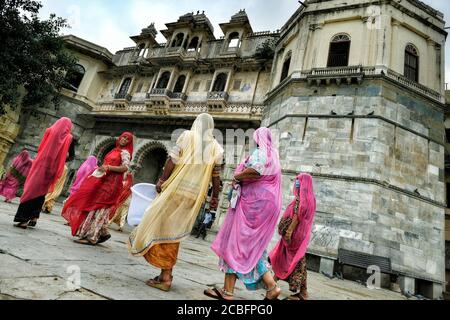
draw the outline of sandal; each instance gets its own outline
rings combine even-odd
[[[37,220],[32,220],[28,222],[28,227],[30,227],[35,228],[37,224]]]
[[[224,289],[220,289],[220,290],[215,287],[213,288],[212,288],[204,290],[204,295],[217,300],[223,300],[232,301],[234,296],[233,293],[231,293],[227,291]]]
[[[78,239],[73,241],[76,242],[74,243],[85,245],[95,246],[97,244],[95,243],[94,243],[87,239]]]
[[[28,228],[28,223],[17,223],[19,224],[14,224],[14,227],[20,228],[25,230],[26,229]]]
[[[146,283],[148,286],[161,290],[165,292],[169,292],[171,288],[171,284],[172,280],[164,282],[160,281],[160,276],[158,276],[153,279],[148,280]],[[166,284],[169,283],[170,281],[170,284]],[[173,277],[171,278],[173,279]]]
[[[109,234],[107,235],[103,236],[102,235],[99,239],[97,243],[98,244],[104,243],[104,242],[108,241],[111,237],[111,235]]]
[[[273,301],[279,300],[278,298],[281,293],[281,289],[279,288],[278,284],[275,284],[275,286],[273,288],[269,289],[266,291],[267,293],[268,294],[273,291],[278,289],[279,291],[277,295],[273,298],[268,298],[266,294],[266,297],[262,300]]]

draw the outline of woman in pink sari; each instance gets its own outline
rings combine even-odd
[[[295,199],[288,207],[279,225],[279,232],[282,237],[275,248],[270,254],[270,260],[276,277],[289,283],[290,289],[294,294],[288,300],[308,300],[307,286],[306,253],[310,238],[316,209],[316,199],[314,194],[312,177],[308,174],[300,174],[296,179],[294,190]]]
[[[32,165],[24,186],[24,192],[21,198],[21,201],[14,220],[17,224],[14,226],[24,229],[28,227],[35,227],[39,218],[42,207],[45,201],[45,195],[53,191],[55,186],[59,179],[63,173],[66,160],[74,157],[74,149],[73,138],[71,133],[73,124],[70,119],[62,117],[54,125],[46,130],[43,138],[38,149],[37,156]]]
[[[4,179],[0,181],[0,195],[5,196],[5,202],[10,203],[16,196],[18,190],[25,182],[27,176],[30,170],[32,163],[32,159],[31,159],[27,150],[23,149],[21,153],[13,160],[10,170],[6,174]]]
[[[216,288],[205,290],[204,294],[215,299],[226,300],[232,300],[235,283],[238,278],[244,283],[249,290],[257,290],[262,288],[267,289],[266,300],[276,300],[281,292],[270,272],[270,266],[268,262],[267,248],[274,234],[281,208],[281,169],[278,152],[273,145],[271,131],[266,128],[259,128],[254,135],[254,139],[258,147],[252,155],[239,165],[235,173],[233,188],[240,190],[240,195],[234,210],[231,206],[224,223],[211,248],[220,258],[219,266],[221,271],[225,273],[225,279],[224,288],[220,289]]]
[[[98,161],[96,157],[94,156],[89,156],[85,162],[81,165],[76,174],[76,178],[71,188],[70,189],[70,195],[74,194],[80,187],[87,176],[89,176],[98,166]]]

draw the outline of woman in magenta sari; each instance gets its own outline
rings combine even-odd
[[[21,153],[13,160],[10,170],[6,174],[4,179],[0,181],[0,195],[5,196],[5,202],[10,203],[16,196],[18,190],[25,182],[27,176],[31,168],[32,161],[27,150],[23,149]]]
[[[316,208],[316,199],[314,194],[312,177],[308,174],[300,174],[296,179],[294,190],[295,199],[288,207],[279,225],[279,232],[282,237],[274,249],[270,254],[270,260],[277,279],[283,280],[289,283],[290,290],[294,293],[288,300],[308,300],[307,284],[306,257],[305,257],[311,234]]]
[[[85,162],[81,165],[76,174],[76,178],[71,188],[70,189],[70,195],[74,194],[80,187],[85,179],[90,174],[98,167],[98,161],[96,157],[94,156],[89,156]]]
[[[268,262],[267,248],[274,234],[281,208],[281,170],[278,153],[273,145],[271,131],[266,128],[259,128],[254,135],[254,140],[258,146],[254,153],[238,166],[234,176],[233,188],[240,190],[240,195],[234,210],[231,206],[226,218],[217,237],[212,246],[212,250],[220,257],[219,266],[221,271],[225,273],[224,289],[214,288],[205,290],[204,294],[215,299],[226,300],[232,300],[236,281],[239,278],[249,290],[267,289],[266,300],[276,300],[281,292],[270,272],[270,266]]]

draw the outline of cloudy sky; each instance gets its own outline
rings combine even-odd
[[[51,12],[67,19],[72,27],[66,34],[71,33],[107,48],[113,53],[120,49],[135,45],[128,36],[139,34],[141,29],[154,22],[158,31],[165,28],[165,23],[177,21],[178,17],[188,12],[205,11],[214,26],[216,38],[222,36],[218,23],[227,22],[233,14],[245,8],[250,19],[254,31],[276,30],[280,28],[295,11],[299,7],[298,0],[41,0],[44,6],[41,12],[42,17],[47,17]],[[443,12],[450,27],[450,4],[448,0],[422,0],[422,1]],[[446,82],[450,82],[450,38],[446,47]],[[166,41],[160,33],[156,39],[160,42]]]

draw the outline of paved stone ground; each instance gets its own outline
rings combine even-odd
[[[174,271],[174,282],[171,292],[167,293],[146,286],[143,282],[158,275],[158,270],[147,264],[143,258],[135,258],[129,254],[126,246],[127,232],[121,233],[111,229],[112,240],[102,245],[95,247],[81,246],[73,242],[69,227],[64,225],[64,219],[60,216],[61,206],[57,205],[52,215],[43,214],[36,229],[23,230],[13,227],[12,221],[17,208],[17,202],[10,204],[2,202],[0,206],[0,299],[68,300],[72,299],[83,300],[109,299],[120,300],[196,300],[209,299],[202,294],[207,285],[223,283],[223,275],[217,268],[218,259],[209,248],[209,242],[192,238],[182,243],[178,263]],[[357,283],[335,279],[331,280],[320,274],[309,272],[308,282],[311,298],[315,300],[386,300],[407,299],[401,295],[387,290],[370,290]],[[67,285],[68,269],[72,266],[78,266],[81,271],[81,290],[71,290]],[[241,284],[237,284],[236,299],[262,300],[265,292],[247,292]],[[283,298],[289,294],[287,285],[282,282]],[[207,240],[212,240],[212,235]]]

